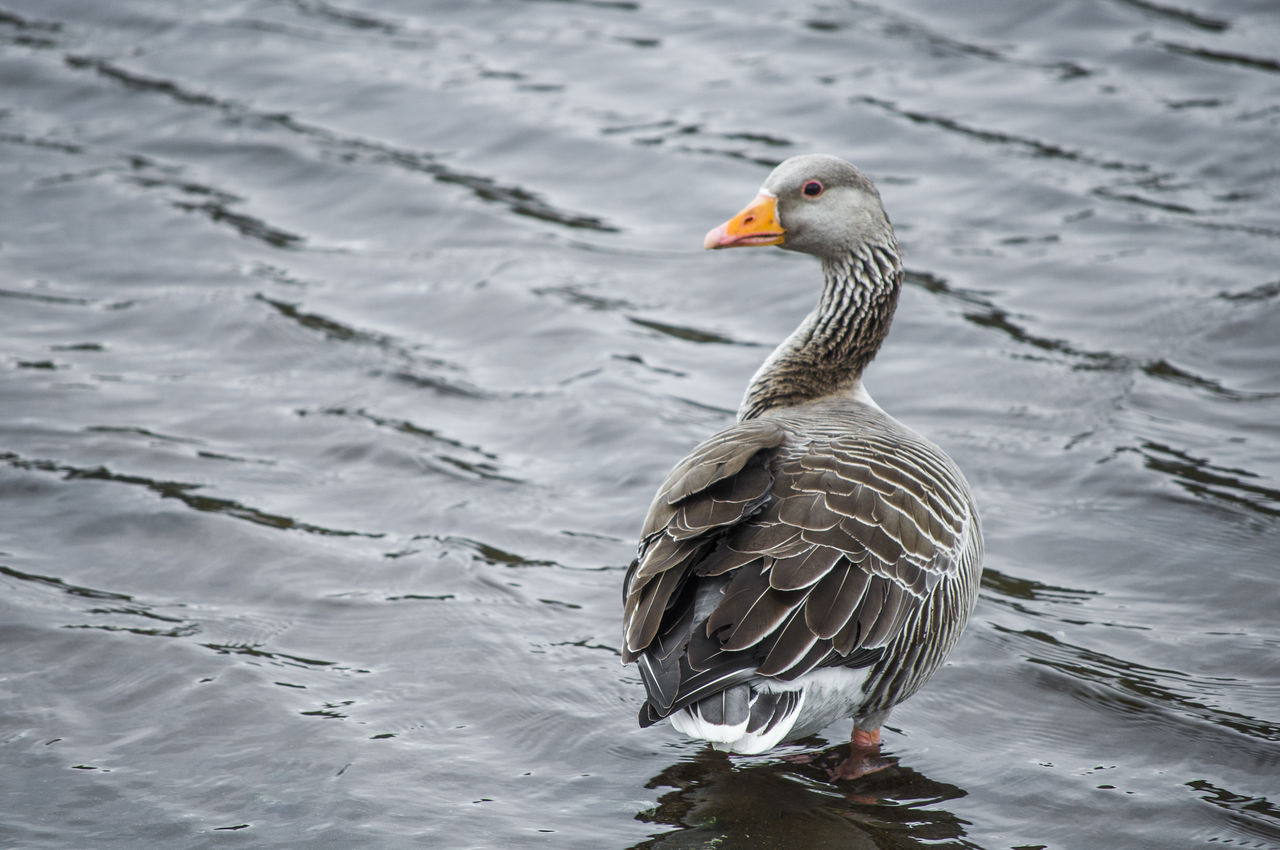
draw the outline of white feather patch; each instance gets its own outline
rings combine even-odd
[[[679,731],[691,737],[707,740],[716,748],[742,754],[758,754],[768,751],[783,742],[815,734],[837,720],[851,716],[862,699],[862,689],[870,672],[868,668],[823,668],[809,672],[791,683],[775,679],[754,679],[750,685],[756,691],[765,693],[800,692],[794,709],[774,723],[753,733],[746,733],[747,721],[733,725],[711,723],[702,716],[697,705],[687,707],[671,715],[672,725]]]
[[[740,724],[730,725],[712,723],[703,718],[697,704],[687,707],[671,715],[672,725],[679,731],[691,737],[707,740],[714,745],[729,745],[716,748],[738,751],[731,745],[745,735],[748,720],[744,719]]]

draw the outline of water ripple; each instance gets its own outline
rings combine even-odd
[[[465,477],[516,484],[525,483],[520,479],[502,473],[499,456],[476,446],[443,435],[436,430],[419,426],[409,421],[380,416],[363,409],[352,410],[336,407],[320,411],[326,415],[359,419],[370,423],[381,429],[385,429],[433,444],[460,450],[471,457],[461,457],[456,453],[440,452],[433,455],[433,460],[446,465],[438,469],[449,474],[463,473]]]
[[[967,306],[980,306],[980,310],[965,310],[962,315],[968,321],[980,327],[999,331],[1020,344],[1053,354],[1065,356],[1074,369],[1119,372],[1139,372],[1155,380],[1206,392],[1218,398],[1235,402],[1267,402],[1280,398],[1280,392],[1236,390],[1216,379],[1197,374],[1159,357],[1146,360],[1132,356],[1105,351],[1093,351],[1075,345],[1068,340],[1039,335],[1028,329],[1012,314],[985,295],[976,291],[953,289],[941,277],[925,272],[913,271],[908,274],[908,282],[917,284],[931,292],[951,298]],[[1257,290],[1265,297],[1267,289]]]
[[[403,149],[385,143],[338,134],[320,126],[300,121],[286,113],[258,111],[236,101],[192,90],[170,80],[148,76],[129,70],[103,58],[84,55],[67,55],[64,60],[72,69],[93,71],[139,92],[164,95],[183,104],[216,109],[242,121],[249,120],[279,127],[350,155],[364,157],[371,161],[389,164],[431,176],[440,182],[465,187],[480,199],[501,204],[517,214],[572,228],[617,233],[617,228],[598,217],[564,211],[548,203],[537,194],[517,185],[505,184],[491,177],[454,169],[439,161],[434,154]]]
[[[300,531],[323,536],[381,538],[384,534],[329,528],[300,521],[284,515],[271,513],[247,506],[235,500],[198,494],[207,485],[187,482],[155,480],[147,477],[113,472],[105,466],[89,467],[77,467],[43,459],[27,459],[11,452],[0,452],[0,461],[19,469],[57,473],[69,480],[105,481],[141,487],[165,499],[174,499],[197,511],[224,515],[284,531]]]
[[[1112,0],[1116,2],[1137,8],[1158,18],[1175,21],[1199,29],[1214,32],[1223,32],[1230,28],[1230,22],[1223,19],[1210,17],[1200,12],[1156,3],[1149,0]]]
[[[1013,630],[997,625],[992,626],[998,632],[1018,635],[1028,640],[1036,647],[1026,659],[1028,663],[1052,668],[1080,682],[1099,686],[1104,690],[1086,696],[1129,714],[1160,716],[1171,712],[1183,720],[1202,720],[1260,741],[1280,743],[1280,723],[1235,712],[1212,704],[1212,698],[1238,683],[1229,678],[1196,677],[1175,670],[1155,668],[1071,643],[1044,632],[1030,629]]]
[[[1280,73],[1280,61],[1266,57],[1257,57],[1238,53],[1167,41],[1160,41],[1159,46],[1172,53],[1204,60],[1215,63],[1230,65],[1270,73]]]
[[[933,126],[946,131],[988,143],[1015,148],[1040,158],[1065,160],[1108,170],[1113,170],[1145,173],[1151,170],[1150,165],[1102,157],[1071,149],[1057,144],[998,130],[989,130],[971,126],[956,119],[902,107],[891,101],[868,95],[852,97],[852,102],[864,103],[919,124]]]
[[[1190,452],[1145,439],[1138,447],[1126,449],[1140,454],[1147,468],[1171,478],[1181,487],[1198,498],[1207,498],[1226,502],[1266,516],[1280,517],[1280,488],[1265,486],[1260,475],[1244,469],[1224,467],[1213,463],[1206,458],[1193,456]]]

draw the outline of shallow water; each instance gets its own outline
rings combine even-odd
[[[544,2],[0,0],[0,585],[3,773],[0,847],[75,847],[1280,847],[1280,12],[1270,0],[810,3]],[[811,150],[845,155],[877,179],[911,270],[894,330],[867,383],[883,407],[945,446],[970,477],[985,517],[988,568],[977,613],[948,667],[892,716],[885,745],[896,766],[853,783],[829,783],[822,764],[848,736],[847,724],[783,753],[824,752],[816,763],[711,754],[665,726],[637,729],[638,676],[619,664],[619,583],[650,495],[675,459],[731,418],[748,376],[816,298],[816,264],[779,251],[701,252],[701,235],[741,207],[776,160]]]

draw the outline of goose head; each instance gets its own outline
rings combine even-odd
[[[893,245],[893,234],[877,189],[865,175],[846,161],[830,155],[815,154],[792,157],[779,164],[767,177],[754,200],[733,218],[708,232],[703,243],[706,249],[776,245],[784,249],[810,254],[825,260],[839,260],[863,245]]]

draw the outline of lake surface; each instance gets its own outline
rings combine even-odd
[[[904,2],[410,2],[406,0],[0,0],[0,848],[913,848],[1280,848],[1280,9],[1273,0],[908,0]],[[822,765],[847,740],[848,724],[769,756],[727,759],[662,726],[638,729],[639,676],[619,663],[620,582],[651,494],[676,459],[731,419],[748,377],[817,298],[817,263],[779,250],[703,253],[702,234],[741,208],[776,161],[805,151],[841,154],[876,179],[906,254],[909,278],[893,331],[866,384],[882,406],[948,449],[972,482],[985,519],[988,558],[979,607],[949,665],[891,717],[884,745],[895,766],[855,782],[831,783]]]

